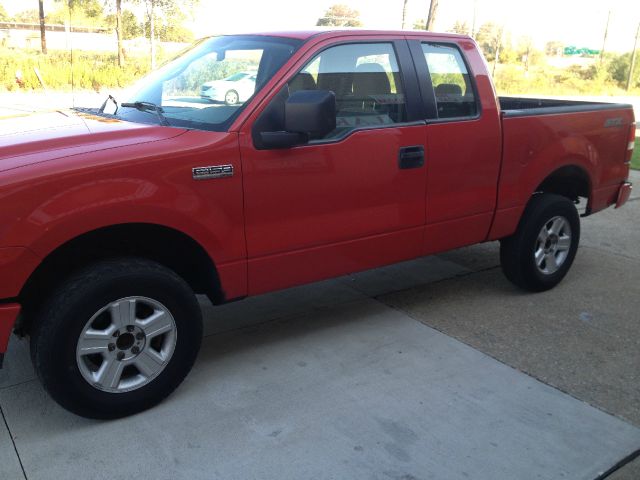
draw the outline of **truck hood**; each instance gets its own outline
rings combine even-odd
[[[12,116],[0,119],[0,171],[94,151],[168,139],[184,133],[185,129],[133,123],[113,118],[108,118],[77,110],[61,110]]]

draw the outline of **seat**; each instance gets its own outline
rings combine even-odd
[[[377,105],[375,96],[384,95],[388,95],[392,92],[389,78],[383,66],[377,63],[364,63],[357,66],[353,78],[353,86],[352,90],[354,99],[360,104],[363,110],[376,110]]]
[[[462,92],[462,88],[456,84],[443,83],[436,86],[434,90],[435,94],[438,111],[438,116],[441,118],[450,118],[468,116],[469,114],[469,104],[466,102]]]
[[[437,98],[454,97],[462,97],[462,89],[459,85],[455,84],[448,84],[444,83],[436,86],[435,90],[435,94]]]
[[[317,88],[316,81],[310,73],[300,72],[291,79],[288,84],[290,94],[297,91],[304,90],[316,90]]]

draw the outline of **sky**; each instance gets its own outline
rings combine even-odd
[[[637,27],[640,22],[640,0],[439,0],[435,31],[448,31],[457,20],[466,21],[471,26],[475,7],[477,27],[488,20],[503,25],[510,32],[514,43],[519,37],[529,36],[540,49],[547,41],[558,40],[568,45],[598,49],[602,46],[608,11],[612,10],[605,50],[623,52],[632,50]],[[359,11],[364,27],[376,29],[398,29],[401,25],[403,0],[214,0],[200,0],[190,23],[196,37],[222,33],[295,29],[305,29],[313,26],[330,5],[341,2]],[[408,0],[408,25],[413,25],[414,21],[426,18],[430,0]],[[37,8],[37,0],[0,0],[10,14],[28,8]],[[45,9],[53,6],[53,0],[45,0]],[[126,9],[132,3],[122,0]]]

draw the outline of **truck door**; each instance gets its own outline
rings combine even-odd
[[[470,39],[456,43],[410,40],[409,44],[415,63],[427,116],[426,140],[427,148],[426,162],[427,171],[425,253],[432,253],[484,241],[488,233],[496,204],[497,186],[501,157],[501,129],[495,94],[476,46]]]
[[[350,36],[346,44],[334,39],[321,44],[299,62],[292,72],[275,90],[280,92],[265,102],[267,106],[246,122],[239,136],[243,170],[249,293],[254,294],[360,270],[417,256],[422,250],[425,211],[424,124],[415,108],[421,108],[417,83],[406,41],[390,39],[363,40]],[[337,103],[336,129],[322,138],[314,138],[304,145],[286,149],[262,149],[255,141],[254,123],[272,102],[284,102],[290,91],[314,89],[334,91]],[[274,109],[283,111],[283,104]]]

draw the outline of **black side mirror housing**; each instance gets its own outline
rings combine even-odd
[[[334,93],[327,90],[300,90],[290,95],[284,106],[284,131],[266,131],[260,132],[260,141],[262,148],[273,149],[289,148],[307,143],[310,137],[323,137],[336,128],[336,102]]]
[[[324,90],[300,90],[291,94],[285,104],[285,130],[289,132],[294,132],[305,133],[311,136],[322,137],[333,131],[336,127],[336,102],[335,95],[332,91]]]

